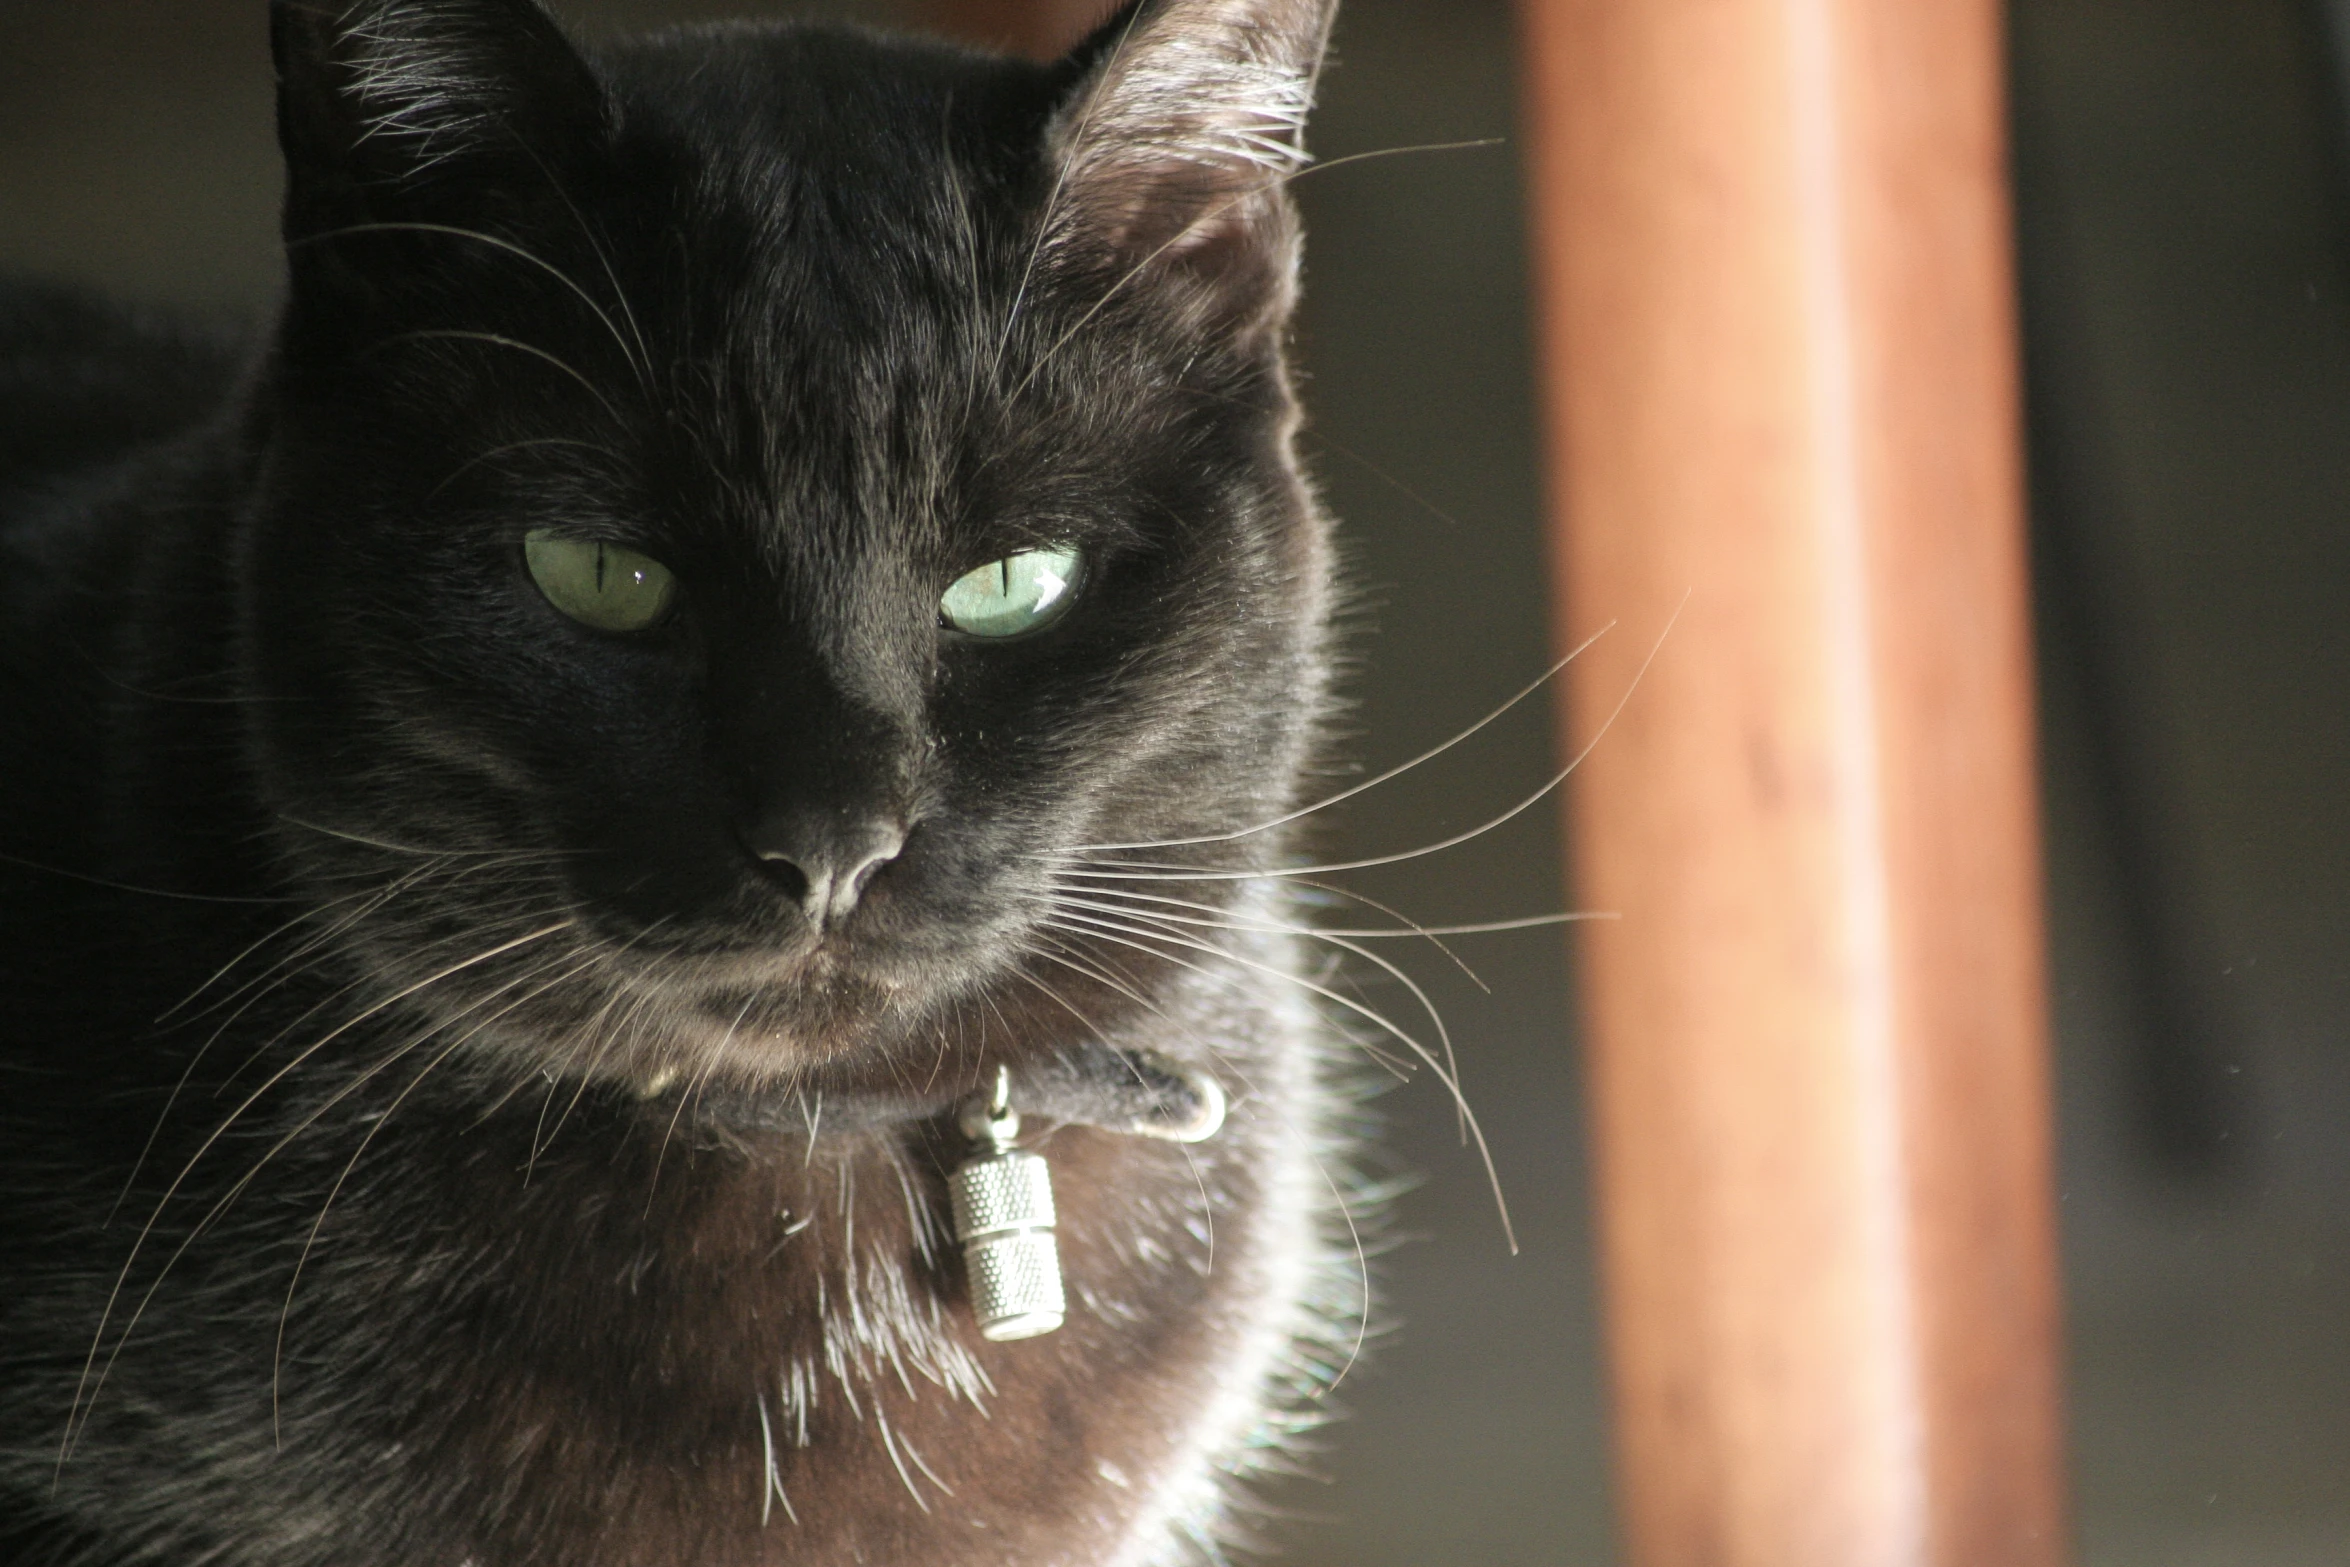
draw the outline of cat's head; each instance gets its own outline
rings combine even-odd
[[[262,411],[267,434],[241,573],[254,761],[323,928],[391,992],[522,1067],[657,1081],[677,1072],[769,1081],[831,1060],[928,1061],[1007,1017],[1069,1032],[1054,902],[1095,846],[1219,837],[1285,810],[1321,699],[1328,543],[1290,448],[1297,418],[1283,359],[1298,240],[1285,189],[1329,20],[1329,0],[1156,0],[1130,7],[1055,67],[828,29],[701,28],[589,55],[528,0],[278,0],[275,12],[291,287]],[[1274,851],[1260,835],[1140,856],[1239,866]],[[1151,888],[1211,904],[1223,882]]]

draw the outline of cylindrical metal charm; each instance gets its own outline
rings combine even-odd
[[[970,1159],[954,1172],[950,1186],[955,1232],[962,1246],[972,1304],[984,1337],[998,1341],[1030,1337],[1057,1329],[1065,1318],[1065,1300],[1053,1224],[1055,1217],[1049,1169],[1043,1157],[1012,1148]]]
[[[1066,1308],[1054,1228],[1056,1218],[1049,1169],[1043,1157],[1011,1147],[1020,1119],[1009,1107],[1009,1072],[999,1068],[992,1094],[968,1104],[961,1122],[979,1148],[949,1179],[954,1232],[963,1252],[971,1301],[983,1336],[994,1342],[1021,1339],[1053,1331],[1063,1324]]]

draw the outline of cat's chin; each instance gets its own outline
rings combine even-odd
[[[814,942],[778,951],[749,951],[696,961],[685,973],[638,975],[628,988],[648,996],[648,1015],[658,1016],[657,1047],[620,1066],[620,1075],[637,1084],[661,1083],[685,1071],[750,1089],[802,1078],[809,1070],[857,1057],[893,1060],[954,988],[949,974],[913,962],[853,953],[833,942]]]
[[[699,1036],[693,1042],[737,1071],[785,1073],[867,1052],[904,1034],[908,1008],[903,991],[862,974],[834,971],[783,983],[712,990],[700,996],[685,1016],[684,1030]]]
[[[618,1086],[639,1097],[655,1097],[680,1084],[756,1094],[801,1082],[810,1074],[852,1059],[899,1064],[916,1032],[920,1015],[887,989],[847,976],[821,986],[692,987],[672,992],[638,983],[615,992],[608,1002],[563,1007],[563,1016],[531,1017],[518,1013],[471,1034],[470,1042],[483,1058],[521,1066],[529,1075]]]
[[[527,935],[503,939],[515,951],[494,961],[435,966],[434,950],[357,931],[348,940],[386,1006],[421,1013],[476,1058],[556,1079],[593,1081],[652,1092],[677,1080],[755,1092],[804,1080],[810,1072],[861,1059],[894,1076],[916,1050],[928,1062],[942,1049],[939,1021],[997,973],[995,941],[909,942],[874,936],[787,934],[774,941],[657,949],[641,936],[598,931],[567,952],[539,959]],[[496,932],[462,937],[458,945],[498,953]],[[577,917],[547,930],[576,929],[588,920]]]

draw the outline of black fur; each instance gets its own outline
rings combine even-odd
[[[316,1564],[1143,1563],[1211,1557],[1231,1532],[1228,1481],[1272,1455],[1357,1301],[1326,1267],[1331,1088],[1269,883],[1281,834],[1230,835],[1289,809],[1324,706],[1328,540],[1289,445],[1297,419],[1283,357],[1297,242],[1281,179],[1329,19],[1309,0],[1158,0],[1131,9],[1055,68],[838,30],[712,28],[584,55],[528,0],[280,0],[274,9],[291,288],[278,326],[250,360],[50,292],[0,292],[0,1250],[0,1551],[10,1562]],[[1075,1310],[1051,1339],[984,1345],[941,1230],[953,1107],[1002,1065],[1038,1084],[1109,1040],[1216,1073],[1236,1100],[1227,1132],[1195,1150],[1048,1121]],[[520,542],[538,527],[634,547],[675,569],[683,608],[657,630],[617,637],[569,621],[531,583]],[[1046,544],[1084,552],[1082,596],[1046,631],[1000,643],[941,628],[939,594],[973,566]],[[775,841],[815,856],[877,820],[905,834],[847,915],[819,929]],[[1190,867],[1197,881],[1073,882],[1086,858]],[[1239,934],[1167,923],[1137,892],[1237,915]]]

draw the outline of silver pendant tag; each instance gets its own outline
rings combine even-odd
[[[963,1252],[970,1296],[982,1335],[992,1341],[1010,1341],[1048,1333],[1063,1325],[1066,1305],[1054,1226],[1055,1214],[1049,1166],[1043,1157],[1011,1146],[1021,1121],[1009,1104],[1009,1072],[999,1067],[993,1093],[967,1106],[959,1124],[975,1145],[974,1153],[949,1178],[954,1232]]]

